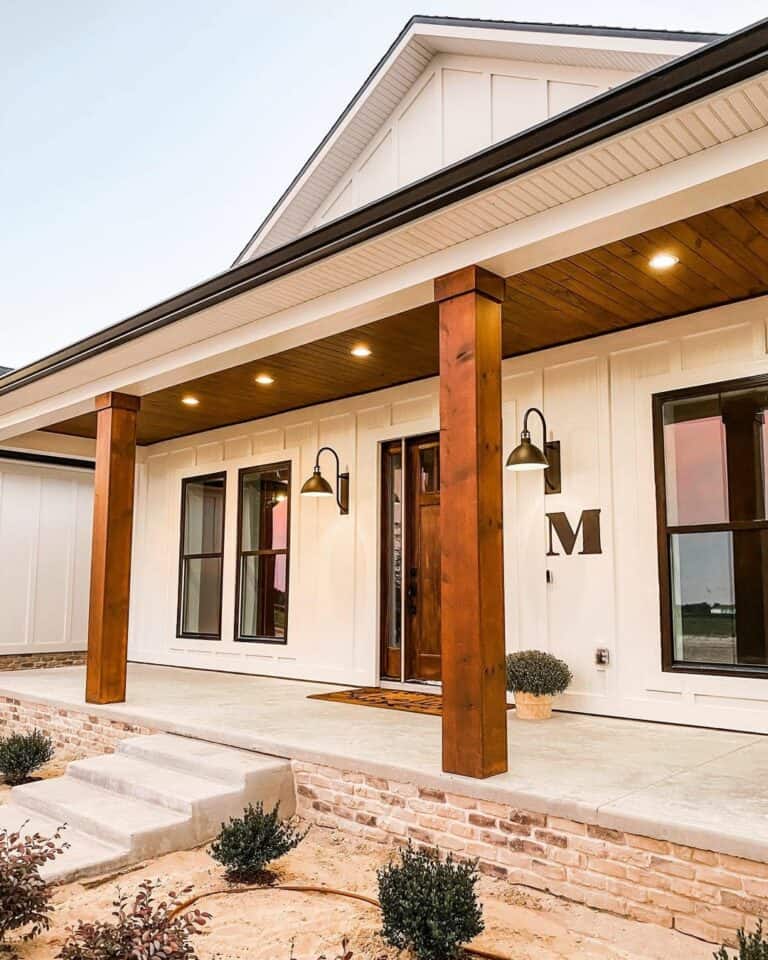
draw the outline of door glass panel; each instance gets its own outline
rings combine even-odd
[[[387,587],[384,599],[384,640],[387,647],[392,650],[400,650],[402,645],[402,629],[403,507],[402,498],[403,492],[402,451],[399,449],[395,451],[385,451],[385,469],[387,473],[384,484],[386,500],[384,505],[385,517],[385,574]]]
[[[421,492],[426,493],[438,493],[440,485],[439,447],[433,444],[432,446],[424,447],[419,450],[420,474],[420,482]]]
[[[220,630],[221,579],[222,565],[221,557],[198,557],[183,560],[183,574],[182,633],[187,634],[218,635]]]
[[[282,639],[286,634],[287,606],[287,556],[283,554],[253,554],[242,557],[241,583],[241,611],[240,636]]]

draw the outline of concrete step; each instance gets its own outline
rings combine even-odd
[[[72,847],[43,870],[47,879],[61,881],[108,872],[162,854],[199,845],[215,836],[222,822],[239,815],[248,804],[262,801],[268,810],[279,800],[283,817],[295,813],[294,781],[290,762],[193,739],[160,734],[122,740],[116,753],[71,762],[65,776],[14,787],[8,804],[0,808],[0,825],[13,829],[29,819],[27,831],[51,837],[59,823],[68,825],[64,836]]]
[[[189,818],[195,844],[211,839],[219,830],[221,823],[234,816],[240,815],[246,803],[243,789],[235,785],[167,768],[159,764],[126,754],[115,754],[71,762],[68,767],[67,775],[119,795],[136,799],[181,813]]]
[[[41,875],[47,882],[58,882],[73,876],[84,877],[105,873],[119,869],[130,862],[130,851],[126,848],[101,842],[93,837],[67,827],[63,832],[62,840],[70,844],[69,848],[54,860],[45,864],[41,869]],[[21,829],[24,834],[31,835],[37,833],[46,838],[52,837],[60,824],[54,820],[21,806],[13,802],[0,806],[0,829],[6,829],[11,832]]]
[[[295,797],[293,776],[290,760],[267,756],[210,742],[168,734],[155,734],[126,739],[118,744],[118,754],[138,758],[164,768],[237,786],[243,791],[243,808],[250,802],[263,801],[265,808],[271,808],[279,800],[282,817],[292,816],[295,811]]]
[[[100,842],[127,848],[135,861],[196,845],[197,841],[189,815],[94,786],[83,780],[66,775],[62,777],[16,787],[12,792],[12,802],[61,823],[67,823],[75,830],[90,835]]]

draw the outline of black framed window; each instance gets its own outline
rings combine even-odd
[[[287,642],[291,470],[289,462],[242,469],[239,474],[238,584],[235,635],[235,640],[280,643]]]
[[[663,394],[654,398],[657,491],[659,518],[659,556],[662,615],[663,662],[665,669],[768,676],[768,520],[766,412],[768,408],[768,378],[761,377]]]
[[[177,631],[178,636],[219,639],[221,634],[222,577],[223,563],[226,476],[223,472],[194,478],[185,478],[182,482],[182,506],[178,612]]]

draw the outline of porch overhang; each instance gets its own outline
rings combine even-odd
[[[215,372],[429,304],[433,277],[476,263],[506,277],[756,194],[766,184],[768,147],[768,21],[762,21],[640,77],[563,114],[228,271],[52,355],[0,378],[0,440],[89,411],[93,395],[114,389],[142,396]]]

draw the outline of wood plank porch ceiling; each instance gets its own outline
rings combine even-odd
[[[768,293],[768,192],[509,277],[503,311],[503,352],[509,357]],[[437,306],[432,303],[367,325],[147,395],[138,420],[138,442],[144,445],[433,376],[438,373]],[[49,427],[52,432],[95,437],[95,413],[68,420]],[[676,255],[680,262],[668,271],[654,271],[648,259],[660,250]],[[351,355],[351,347],[362,343],[372,350],[371,356],[362,360]],[[274,383],[265,387],[254,382],[260,373],[272,375]],[[180,400],[189,394],[200,399],[198,406],[186,407]]]

